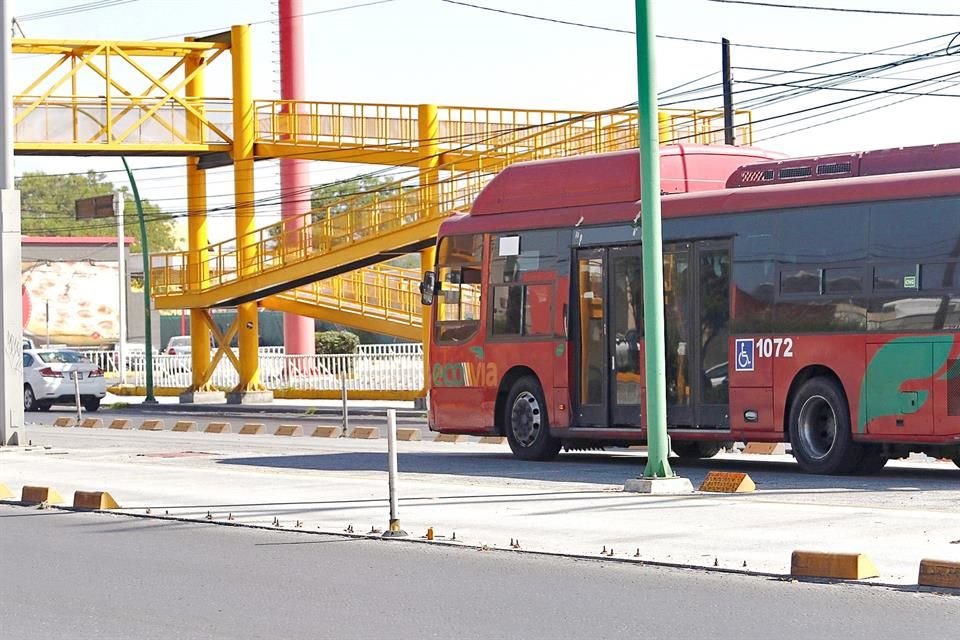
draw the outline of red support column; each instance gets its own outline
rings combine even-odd
[[[281,82],[281,100],[298,100],[304,98],[305,92],[303,17],[303,0],[279,0],[279,27]],[[285,244],[292,247],[297,246],[299,234],[304,226],[302,215],[310,210],[309,160],[280,159],[281,216],[284,222]],[[311,355],[315,352],[313,319],[292,314],[284,313],[284,342],[286,354]],[[296,106],[284,110],[296,114]],[[288,121],[292,127],[294,115]]]

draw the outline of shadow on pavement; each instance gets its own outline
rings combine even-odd
[[[641,476],[647,459],[641,455],[624,455],[567,453],[550,462],[533,462],[517,460],[507,453],[449,453],[403,452],[398,455],[399,471],[403,473],[503,478],[533,481],[621,485],[627,479]],[[870,476],[819,476],[802,473],[793,462],[783,460],[727,459],[691,461],[670,460],[674,471],[698,486],[709,471],[745,472],[764,491],[820,490],[855,491],[957,491],[960,487],[960,472],[951,465],[942,469],[887,467],[881,473]],[[387,471],[386,453],[358,452],[227,458],[218,460],[218,464],[340,472],[366,472]]]

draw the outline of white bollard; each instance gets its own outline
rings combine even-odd
[[[71,377],[73,378],[75,389],[76,417],[76,424],[79,426],[82,420],[82,410],[79,387],[79,379],[82,372],[76,371],[71,371]]]
[[[388,475],[389,506],[390,510],[388,530],[383,533],[383,537],[404,537],[408,534],[401,529],[397,512],[396,478],[397,474],[396,429],[396,409],[387,409]]]

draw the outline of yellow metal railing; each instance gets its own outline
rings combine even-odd
[[[285,144],[312,146],[326,145],[341,148],[358,146],[418,150],[418,105],[346,103],[282,100],[259,100],[255,102],[256,122],[256,143]],[[541,110],[451,106],[438,106],[437,111],[439,134],[438,146],[441,151],[462,150],[476,153],[494,149],[504,153],[503,136],[543,127],[554,127],[568,122],[564,135],[571,135],[593,112],[565,110]],[[660,111],[661,124],[665,127],[661,140],[665,142],[682,142],[702,144],[723,144],[723,112],[716,110],[665,109]],[[749,111],[735,111],[737,145],[748,145],[752,143]]]
[[[367,318],[378,319],[415,327],[422,327],[422,308],[419,291],[419,270],[393,268],[386,265],[374,265],[280,293],[277,297],[286,300],[326,309],[359,314]]]
[[[375,194],[371,204],[364,203],[371,194],[359,194],[302,215],[299,230],[285,231],[281,222],[257,229],[246,235],[207,247],[210,278],[201,282],[199,270],[184,267],[192,262],[185,251],[153,255],[153,294],[167,295],[202,291],[235,280],[239,272],[255,272],[261,274],[344,247],[376,238],[429,218],[446,216],[456,211],[466,211],[489,180],[505,167],[515,162],[633,148],[637,146],[636,110],[624,110],[585,116],[574,123],[564,122],[557,125],[522,129],[503,134],[497,149],[506,148],[514,151],[484,158],[477,170],[475,162],[466,163],[469,169],[461,172],[456,162],[439,166],[436,174],[448,176],[433,184],[421,185],[419,175],[385,185],[380,191],[392,194],[381,198]],[[241,264],[241,255],[248,256],[249,264]]]
[[[187,101],[204,115],[205,123],[195,127],[187,127],[188,110],[181,105],[170,102],[158,103],[158,98],[127,97],[113,98],[109,107],[103,98],[76,96],[63,97],[19,96],[14,99],[14,138],[18,144],[97,145],[121,144],[130,145],[229,145],[232,126],[231,104],[225,100]]]
[[[230,144],[231,104],[227,101],[191,95],[189,85],[201,81],[206,69],[230,47],[226,43],[204,42],[132,42],[112,41],[13,39],[13,53],[37,56],[36,73],[27,76],[27,82],[16,89],[14,120],[16,150],[21,153],[93,153],[100,152],[177,153],[200,153],[213,150],[225,150]]]
[[[255,136],[258,143],[280,143],[345,147],[360,146],[417,150],[420,145],[418,138],[418,105],[408,105],[316,102],[315,101],[266,100],[255,102],[257,129]],[[439,106],[437,110],[439,133],[438,146],[443,152],[468,146],[475,152],[483,148],[485,141],[531,127],[555,126],[559,123],[588,116],[589,112],[532,110],[447,106]]]
[[[661,143],[680,143],[714,145],[724,145],[724,115],[722,111],[714,110],[699,110],[668,109],[660,111]],[[750,111],[738,110],[734,114],[734,121],[738,124],[734,127],[735,143],[739,146],[748,146],[753,144],[752,129],[752,116]]]

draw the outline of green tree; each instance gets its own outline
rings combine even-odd
[[[75,220],[75,200],[112,193],[116,188],[103,173],[89,171],[85,174],[49,175],[42,172],[28,172],[16,180],[16,187],[21,193],[22,234],[27,235],[50,236],[115,236],[116,228],[114,218],[83,220]],[[158,205],[144,200],[143,207],[150,252],[174,249],[176,245],[173,215],[162,211]],[[120,186],[125,198],[124,221],[126,235],[136,238],[131,251],[138,252],[141,246],[140,232],[133,198],[126,186]]]
[[[388,198],[394,196],[397,192],[396,186],[391,184],[391,180],[385,177],[369,176],[361,176],[354,179],[321,186],[313,187],[311,191],[311,207],[314,211],[315,218],[322,218],[328,214],[335,215],[359,209],[365,209],[371,206],[376,198]]]

